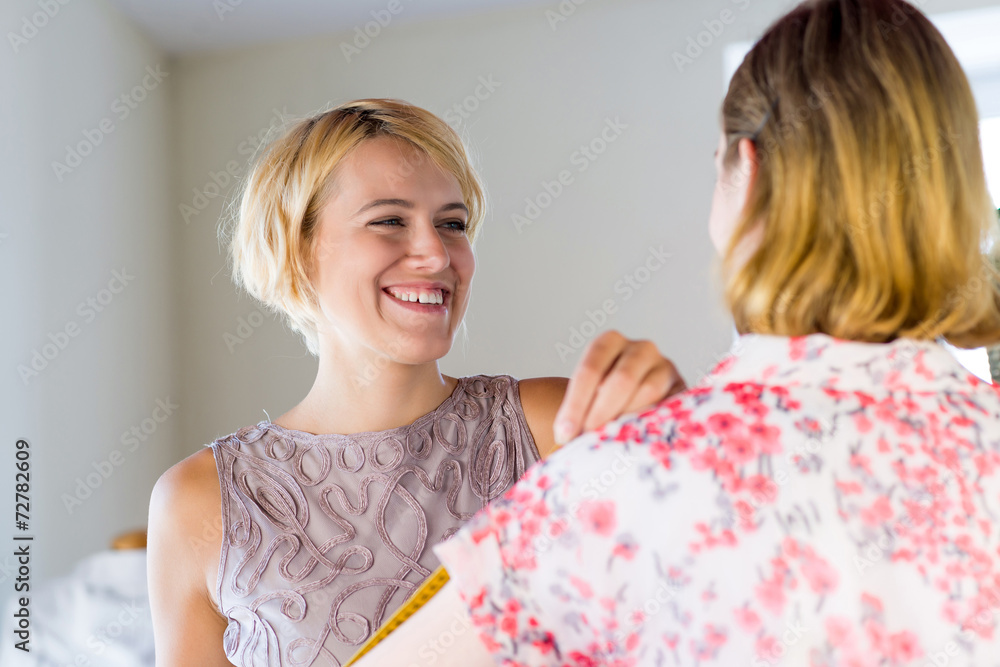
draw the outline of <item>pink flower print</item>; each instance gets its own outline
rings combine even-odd
[[[849,644],[852,638],[853,632],[853,624],[848,618],[837,616],[831,616],[826,619],[825,626],[828,641],[834,647],[842,647]]]
[[[738,427],[741,425],[741,421],[736,417],[729,413],[719,413],[710,416],[707,421],[707,425],[709,430],[714,433],[721,436],[726,436],[733,432]]]
[[[887,632],[881,623],[873,618],[868,618],[864,624],[864,630],[874,650],[878,653],[885,654],[888,650],[889,637]]]
[[[793,361],[798,361],[805,358],[807,350],[807,340],[803,337],[794,337],[789,340],[789,358]]]
[[[548,655],[554,648],[554,638],[552,634],[547,632],[543,638],[534,640],[533,645],[542,655]]]
[[[783,652],[784,648],[773,635],[765,635],[758,638],[754,650],[757,658],[768,662],[772,659],[779,657]]]
[[[710,373],[710,375],[721,375],[728,371],[734,364],[737,359],[733,356],[728,356],[719,362]]]
[[[499,626],[501,631],[505,634],[511,637],[516,637],[518,625],[516,615],[505,615],[502,619]]]
[[[598,667],[599,662],[587,655],[578,651],[574,651],[569,653],[567,657],[571,665],[578,667]]]
[[[704,425],[699,422],[688,422],[680,424],[679,429],[680,433],[689,437],[702,437],[707,433]]]
[[[892,662],[899,663],[905,663],[917,659],[922,656],[924,652],[919,648],[919,641],[916,635],[908,631],[891,634],[887,655]]]
[[[755,474],[750,476],[744,480],[743,487],[750,493],[753,500],[758,505],[767,502],[773,502],[777,499],[779,486],[769,477]]]
[[[755,508],[744,500],[737,500],[734,504],[734,509],[740,520],[740,528],[745,530],[752,529],[754,526]]]
[[[868,433],[872,429],[873,425],[872,421],[867,416],[862,413],[856,413],[854,416],[854,424],[857,431],[862,434]]]
[[[859,482],[855,481],[843,482],[845,481],[836,480],[836,487],[843,495],[854,495],[863,493],[863,487]]]
[[[761,619],[754,611],[746,607],[733,610],[737,625],[740,629],[749,634],[756,634],[761,627]]]
[[[802,565],[802,574],[809,584],[811,589],[822,596],[832,591],[836,588],[839,581],[839,573],[826,561],[817,554],[805,559]]]
[[[883,496],[878,498],[870,507],[861,510],[860,517],[866,524],[874,526],[880,525],[892,518],[893,514],[888,498]]]
[[[762,422],[757,422],[752,424],[748,427],[748,431],[754,442],[755,446],[759,448],[760,452],[764,454],[777,454],[781,452],[782,448],[779,439],[780,435],[780,431],[777,427],[768,425]]]
[[[883,609],[883,605],[881,601],[878,597],[871,595],[867,593],[863,593],[861,597],[862,604],[868,607],[873,611],[877,613],[882,613]]]
[[[718,457],[715,447],[707,447],[706,449],[699,452],[696,451],[691,457],[691,464],[694,470],[701,471],[711,468],[715,468]]]
[[[705,630],[704,642],[709,647],[713,649],[717,649],[725,644],[727,637],[723,628],[715,627],[717,626],[706,625]]]
[[[799,544],[793,537],[785,537],[782,542],[782,553],[789,558],[796,558],[800,555]]]
[[[755,453],[753,445],[750,439],[740,435],[729,435],[723,439],[722,444],[727,457],[734,465],[741,465],[750,461],[755,457]]]
[[[596,501],[584,501],[578,509],[577,516],[581,522],[585,531],[594,533],[602,537],[610,537],[617,526],[614,501],[609,500],[600,500]]]
[[[818,437],[821,432],[821,428],[819,422],[814,419],[806,417],[795,423],[797,428],[801,431],[808,437]]]
[[[590,585],[585,581],[574,575],[570,575],[569,580],[571,584],[575,587],[583,598],[588,599],[593,597],[593,591]]]
[[[639,546],[635,543],[627,542],[618,542],[613,549],[613,557],[621,557],[630,562],[635,556]]]
[[[783,611],[786,600],[783,584],[783,580],[780,576],[776,576],[766,580],[756,586],[755,591],[755,596],[760,604],[767,610],[776,615],[780,615]]]

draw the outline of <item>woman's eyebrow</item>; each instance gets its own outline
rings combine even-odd
[[[461,210],[468,214],[469,212],[468,207],[464,203],[460,202],[455,202],[444,205],[438,212],[444,212],[454,210]]]
[[[370,209],[382,206],[398,206],[404,208],[411,209],[415,207],[414,203],[410,201],[402,199],[376,199],[366,204],[356,212],[355,217]],[[438,212],[444,212],[454,210],[461,210],[468,214],[468,207],[462,202],[452,202],[441,207]]]
[[[414,208],[413,202],[401,199],[376,199],[366,204],[356,212],[356,216],[372,208],[391,205],[410,209]]]

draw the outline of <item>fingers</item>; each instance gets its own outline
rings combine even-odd
[[[676,379],[676,371],[671,362],[663,357],[651,341],[629,341],[597,389],[592,403],[582,425],[583,430],[593,430],[623,415],[654,403],[663,398]]]
[[[627,340],[617,332],[607,332],[593,341],[589,346],[569,383],[565,397],[556,419],[556,441],[561,445],[584,431],[595,429],[623,415],[652,405],[673,394],[685,389],[686,385],[673,363],[662,355],[652,342]]]
[[[586,347],[582,357],[569,381],[565,396],[555,419],[555,438],[557,443],[563,444],[580,434],[584,423],[598,388],[629,342],[626,338],[616,331],[610,331],[601,334]]]

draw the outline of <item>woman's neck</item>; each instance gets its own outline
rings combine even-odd
[[[435,409],[455,391],[457,380],[441,374],[436,361],[418,365],[402,364],[386,359],[359,359],[359,355],[344,356],[325,350],[321,354],[316,378],[310,391],[300,403],[274,421],[281,427],[317,434],[339,433],[344,434],[386,430],[406,425]]]

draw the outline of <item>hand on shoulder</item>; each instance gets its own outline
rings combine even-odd
[[[587,347],[571,378],[539,378],[521,381],[522,399],[525,415],[541,454],[545,456],[583,432],[596,429],[622,416],[650,406],[686,388],[686,384],[673,363],[661,354],[655,344],[647,340],[631,340],[616,331],[608,331],[595,338]]]

